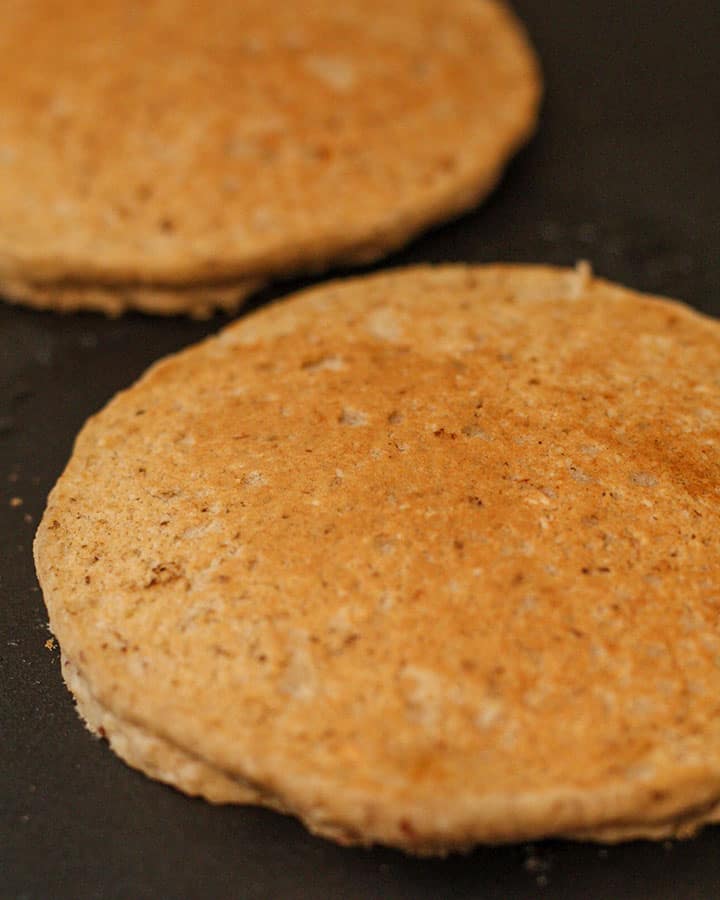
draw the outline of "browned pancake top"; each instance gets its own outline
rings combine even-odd
[[[285,0],[103,0],[4,0],[0,34],[0,279],[18,296],[43,301],[38,283],[72,284],[77,305],[78,284],[154,283],[173,284],[240,279],[379,255],[428,224],[470,206],[492,186],[504,161],[534,126],[539,89],[535,60],[518,23],[504,6],[491,0],[319,0],[302,4]]]
[[[110,710],[227,773],[244,776],[314,823],[340,823],[348,835],[423,848],[658,821],[717,801],[720,790],[720,326],[678,304],[645,297],[576,272],[532,267],[424,268],[320,287],[240,321],[215,338],[159,364],[88,423],[50,500],[37,540],[38,567],[55,634],[97,700]]]

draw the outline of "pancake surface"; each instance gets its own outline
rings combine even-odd
[[[493,187],[508,157],[534,129],[540,90],[538,67],[521,26],[504,5],[491,0],[314,0],[310,3],[215,0],[201,4],[187,0],[109,0],[95,5],[73,0],[5,0],[0,35],[0,291],[19,302],[51,307],[206,312],[210,301],[228,309],[259,282],[295,271],[318,271],[335,262],[367,261],[379,257],[426,227],[469,208]],[[232,286],[234,294],[209,297],[216,286]]]
[[[52,495],[36,538],[36,565],[69,682],[85,718],[128,761],[154,776],[215,801],[256,801],[296,813],[313,830],[345,842],[385,842],[420,854],[552,834],[602,839],[683,833],[713,816],[720,797],[720,325],[677,303],[645,297],[575,271],[535,267],[451,267],[413,269],[319,287],[250,316],[194,348],[162,361],[87,423]]]

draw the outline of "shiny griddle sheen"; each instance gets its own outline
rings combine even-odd
[[[217,330],[227,321],[156,320],[135,315],[112,322],[92,315],[65,318],[0,305],[0,835],[0,897],[17,898],[318,898],[450,898],[599,897],[708,898],[720,896],[720,827],[709,828],[689,842],[627,844],[609,848],[561,842],[479,849],[469,856],[423,862],[386,850],[345,850],[311,836],[294,820],[255,808],[217,808],[187,798],[130,770],[83,730],[60,678],[57,649],[47,649],[46,616],[30,559],[31,540],[47,494],[67,459],[74,436],[84,419],[159,357]],[[446,260],[572,263],[578,258],[591,259],[598,273],[637,289],[677,297],[720,316],[720,180],[717,175],[720,132],[720,9],[714,0],[690,0],[681,7],[644,0],[614,5],[598,0],[518,0],[515,7],[528,25],[544,64],[548,95],[540,133],[484,208],[430,235],[389,260],[388,264]],[[286,291],[280,289],[257,298],[256,306]]]

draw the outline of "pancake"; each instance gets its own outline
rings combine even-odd
[[[476,844],[556,836],[609,840],[686,834],[717,815],[720,793],[720,324],[676,302],[647,297],[593,277],[585,264],[575,271],[531,266],[424,267],[326,284],[254,313],[193,348],[161,361],[87,423],[51,496],[34,544],[38,575],[63,658],[63,673],[84,718],[128,762],[154,777],[215,802],[256,802],[293,813],[314,831],[344,843],[385,843],[416,853],[444,853]]]
[[[287,274],[322,271],[332,264],[370,262],[404,243],[420,231],[475,205],[495,185],[507,160],[535,128],[540,90],[538,65],[521,25],[506,6],[493,0],[314,0],[310,3],[215,0],[201,5],[187,0],[107,0],[99,4],[54,0],[5,0],[0,31],[0,289],[10,300],[42,307],[207,314],[209,306],[235,307],[253,286]]]
[[[121,286],[97,285],[64,282],[54,284],[36,283],[10,278],[0,278],[0,295],[12,302],[40,309],[53,309],[60,312],[87,310],[102,312],[111,317],[117,316],[130,309],[157,315],[169,315],[186,313],[197,319],[207,318],[218,310],[233,312],[245,298],[262,287],[264,283],[258,279],[234,282],[185,285],[146,285],[129,283]]]

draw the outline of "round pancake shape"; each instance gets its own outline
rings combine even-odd
[[[720,325],[678,303],[640,295],[598,279],[582,264],[576,271],[533,266],[421,267],[323,285],[259,311],[193,348],[161,361],[87,423],[51,496],[35,542],[37,571],[63,658],[63,673],[84,718],[125,760],[152,776],[215,802],[257,802],[298,815],[313,831],[345,843],[383,843],[426,854],[549,835],[603,840],[684,834],[717,815],[720,778]]]
[[[238,303],[253,284],[291,273],[320,271],[335,263],[359,263],[376,259],[431,225],[473,206],[494,186],[506,161],[535,128],[540,91],[539,67],[520,23],[504,4],[491,0],[316,0],[300,7],[294,2],[156,0],[91,4],[53,0],[7,0],[0,32],[0,291],[14,301],[64,309],[94,308],[112,312],[131,307],[153,312],[206,312],[213,285],[237,289],[231,300],[223,289],[215,299],[220,308]]]

